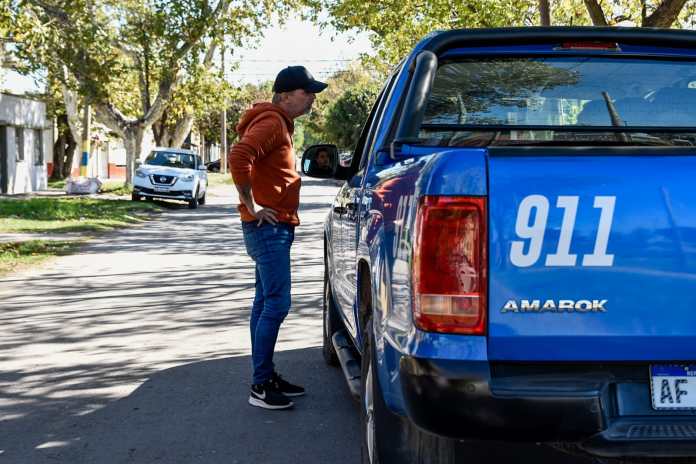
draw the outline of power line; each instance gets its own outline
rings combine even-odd
[[[236,77],[253,76],[276,76],[278,72],[264,72],[260,73],[246,72],[226,72],[226,77],[232,76]],[[319,71],[313,72],[313,75],[322,76],[330,76],[342,72],[347,71],[344,69],[336,69],[338,70],[324,71]]]
[[[267,63],[277,63],[300,62],[304,63],[321,62],[350,62],[358,60],[356,59],[305,59],[301,58],[297,59],[247,59],[242,58],[237,61],[240,63],[252,62]]]

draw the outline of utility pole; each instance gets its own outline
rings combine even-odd
[[[80,163],[79,175],[83,177],[87,176],[87,170],[89,161],[90,147],[91,114],[89,105],[85,104],[83,116],[82,147],[82,151]]]
[[[226,100],[223,106],[221,117],[221,126],[220,149],[221,153],[220,164],[220,171],[223,175],[227,173],[227,123],[226,119],[227,115],[226,110]],[[224,35],[223,37],[223,42],[221,48],[221,76],[224,81],[225,78],[225,48]]]
[[[206,157],[206,148],[205,143],[206,145],[205,135],[203,131],[203,125],[199,123],[198,128],[200,136],[199,145],[199,154],[204,163],[206,163],[209,161]]]

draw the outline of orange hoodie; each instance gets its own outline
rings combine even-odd
[[[295,169],[295,157],[292,143],[293,121],[282,108],[271,103],[260,103],[255,105],[242,116],[236,130],[241,140],[231,148],[228,157],[228,162],[235,183],[240,186],[251,186],[254,201],[260,206],[273,209],[278,212],[277,218],[281,222],[299,225],[298,209],[301,179]],[[240,203],[239,208],[242,221],[251,221],[256,220],[244,205]]]

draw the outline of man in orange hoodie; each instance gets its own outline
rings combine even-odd
[[[258,103],[243,115],[236,129],[241,138],[227,156],[240,200],[239,210],[247,253],[255,261],[256,289],[250,322],[253,368],[253,378],[248,404],[268,409],[286,409],[294,406],[289,396],[302,396],[305,392],[304,388],[284,380],[275,370],[273,356],[279,328],[290,308],[291,302],[290,248],[294,239],[294,227],[299,224],[298,212],[301,177],[296,173],[292,138],[294,127],[294,119],[309,112],[317,94],[328,86],[318,81],[301,65],[284,68],[278,75],[273,86],[274,95],[271,103]]]

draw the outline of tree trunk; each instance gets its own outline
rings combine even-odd
[[[65,153],[65,160],[63,166],[63,179],[71,176],[74,157],[77,147],[77,143],[71,131],[66,131],[67,141],[67,147]]]
[[[139,125],[132,125],[126,129],[123,137],[126,154],[126,179],[125,186],[132,186],[132,178],[135,167],[135,160],[140,158],[142,147],[142,142],[144,134],[144,129]]]
[[[539,0],[540,18],[541,22],[541,26],[551,26],[551,20],[550,7],[549,0]]]
[[[66,149],[66,145],[67,141],[63,130],[61,130],[54,145],[53,154],[53,169],[49,180],[61,180],[64,178],[63,173],[64,160]]]
[[[53,170],[50,177],[50,180],[61,180],[64,178],[63,171],[64,160],[67,142],[67,138],[66,131],[69,132],[67,115],[61,113],[57,118],[58,136],[54,144],[53,153]]]
[[[597,0],[584,0],[585,5],[590,16],[594,26],[607,26],[608,24],[604,13],[601,6]]]
[[[189,114],[180,119],[177,123],[171,135],[172,135],[170,142],[171,142],[170,147],[180,148],[188,136],[192,129],[194,121],[193,115]]]
[[[155,146],[166,146],[166,138],[167,132],[166,128],[167,122],[167,112],[165,111],[160,119],[153,124],[151,130],[152,130]]]
[[[664,0],[652,14],[645,19],[642,25],[644,27],[658,27],[669,28],[678,18],[687,1],[688,0]]]
[[[194,117],[192,114],[188,114],[179,119],[175,127],[163,126],[159,132],[160,139],[156,142],[157,146],[176,148],[181,148],[182,145],[191,131],[194,123]]]
[[[54,144],[53,159],[53,170],[51,176],[51,180],[61,180],[70,176],[74,154],[77,145],[72,133],[68,125],[68,120],[67,115],[63,114],[58,117],[58,123],[59,131],[57,140]]]
[[[67,119],[67,125],[68,125],[73,137],[79,137],[81,130],[81,124],[78,106],[78,96],[76,92],[69,89],[66,85],[62,85],[62,93]],[[64,72],[67,76],[67,69],[64,69]]]

